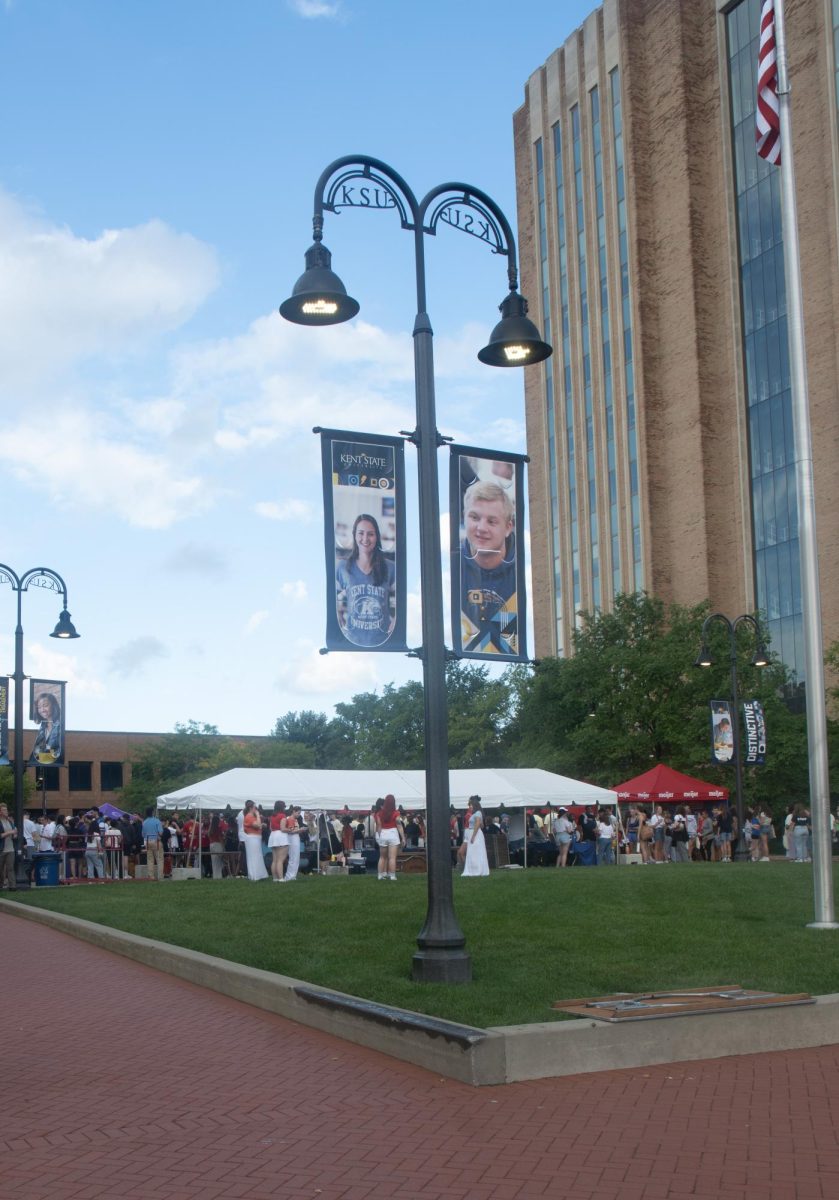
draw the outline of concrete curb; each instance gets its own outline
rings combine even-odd
[[[479,1029],[372,1002],[273,973],[241,965],[76,918],[1,899],[0,912],[31,920],[229,997],[474,1086],[491,1085],[617,1069],[718,1058],[746,1053],[753,1042],[754,1018],[759,1021],[763,1049],[788,1050],[839,1043],[839,993],[816,997],[813,1005],[735,1012],[647,1019],[614,1025],[587,1019]]]

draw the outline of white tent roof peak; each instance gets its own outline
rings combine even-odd
[[[425,808],[425,772],[421,770],[396,771],[378,770],[329,770],[281,768],[235,768],[221,774],[158,797],[159,804],[169,808],[197,806],[207,809],[241,808],[249,798],[266,807],[279,800],[298,804],[305,808],[332,810],[348,809],[369,810],[377,798],[390,793],[407,809]],[[618,802],[615,792],[536,768],[451,770],[449,774],[451,803],[458,808],[465,808],[471,795],[479,794],[485,807],[523,808],[528,806],[613,805]]]

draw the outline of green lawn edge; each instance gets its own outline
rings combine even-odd
[[[396,882],[341,876],[302,879],[292,887],[238,880],[131,883],[32,890],[13,897],[21,902],[387,1004],[481,1027],[560,1020],[550,1006],[559,998],[726,983],[784,992],[839,992],[839,932],[807,929],[814,916],[812,869],[777,860],[768,864],[699,864],[561,871],[549,869],[494,873],[488,878],[454,880],[455,907],[472,957],[473,983],[461,986],[417,984],[410,979],[411,961],[426,908],[426,877],[402,877]]]

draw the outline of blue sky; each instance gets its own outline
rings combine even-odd
[[[163,730],[193,717],[232,733],[264,733],[288,710],[323,709],[360,692],[419,676],[418,662],[395,655],[317,653],[324,639],[324,577],[318,440],[310,432],[315,423],[391,434],[414,426],[411,330],[414,312],[412,242],[389,213],[328,214],[324,235],[339,273],[362,307],[356,321],[330,330],[297,329],[275,311],[304,267],[315,180],[330,160],[356,151],[389,161],[419,195],[446,180],[462,180],[489,192],[515,224],[512,118],[528,77],[586,16],[593,4],[534,0],[524,9],[490,0],[477,6],[436,0],[415,7],[381,0],[123,0],[0,0],[0,472],[5,520],[0,559],[19,572],[44,564],[64,576],[80,640],[66,645],[47,638],[59,609],[51,594],[32,590],[24,597],[25,671],[36,677],[67,679],[69,728]],[[522,378],[517,371],[493,371],[476,362],[506,290],[504,263],[474,241],[447,229],[427,246],[429,309],[434,331],[440,431],[471,444],[525,450]],[[0,584],[0,673],[13,668],[14,595]],[[409,642],[419,643],[419,562],[409,558]],[[409,494],[416,494],[412,451],[408,448]]]

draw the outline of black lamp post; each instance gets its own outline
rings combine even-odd
[[[769,662],[760,625],[754,617],[744,613],[733,620],[718,612],[710,615],[704,621],[701,632],[702,646],[694,665],[707,668],[715,664],[708,647],[707,631],[712,623],[716,622],[724,624],[729,634],[733,755],[735,769],[736,811],[738,826],[738,836],[734,858],[743,860],[748,857],[745,841],[744,827],[745,819],[742,780],[742,765],[740,737],[736,631],[744,623],[752,628],[758,646],[752,660],[752,665],[759,668],[767,666]]]
[[[410,438],[416,447],[418,464],[423,648],[419,653],[423,664],[427,825],[428,909],[413,961],[413,978],[418,981],[460,983],[471,980],[471,961],[454,911],[450,849],[447,715],[437,454],[443,441],[436,428],[432,330],[426,307],[424,237],[435,234],[441,223],[470,234],[507,259],[509,293],[500,305],[501,319],[478,358],[492,366],[518,366],[538,363],[553,353],[527,315],[527,303],[519,293],[515,239],[505,216],[488,194],[461,183],[445,183],[429,191],[420,203],[404,180],[387,164],[369,156],[353,155],[337,159],[324,170],[315,187],[313,224],[314,242],[305,255],[306,269],[279,310],[287,320],[304,325],[331,325],[353,318],[360,309],[331,267],[331,254],[322,243],[323,212],[355,207],[393,209],[414,238],[417,308],[414,327],[416,427]]]
[[[15,664],[13,677],[15,684],[14,782],[14,817],[17,834],[18,855],[17,884],[18,888],[27,888],[29,884],[28,873],[21,863],[25,843],[23,835],[23,784],[26,765],[23,752],[23,694],[25,677],[23,669],[22,595],[32,586],[39,587],[61,595],[63,604],[57,625],[50,636],[61,639],[74,639],[79,637],[67,610],[67,587],[60,575],[50,569],[41,567],[28,570],[20,576],[5,564],[0,564],[0,583],[8,582],[17,596],[17,621],[15,633]]]

